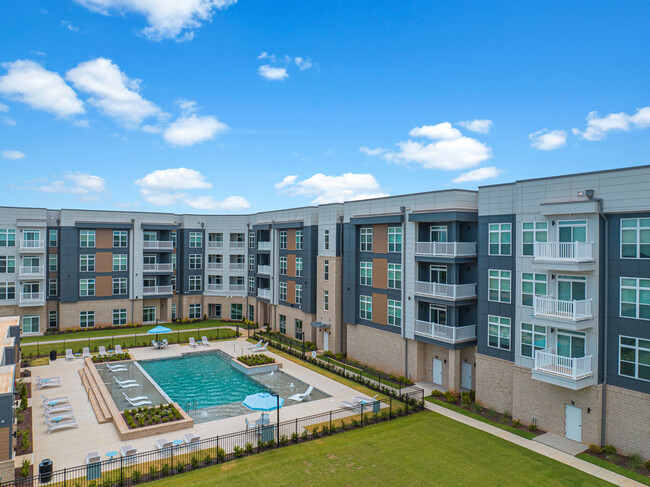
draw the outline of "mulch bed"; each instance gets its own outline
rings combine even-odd
[[[15,469],[15,479],[19,479],[23,478],[22,474],[21,473],[21,468],[19,467]],[[32,465],[30,465],[29,469],[29,473],[27,477],[30,477],[34,475],[34,466]]]
[[[19,436],[17,440],[16,456],[32,453],[33,451],[33,443],[32,420],[32,407],[29,407],[24,410],[21,413],[24,417],[23,421],[18,423],[16,430],[29,430],[30,449],[23,451],[21,437]]]
[[[26,382],[27,390],[27,398],[31,398],[32,396],[32,383],[30,382]]]
[[[27,377],[31,377],[31,371],[27,370],[21,370],[21,377],[23,378]]]
[[[587,449],[586,453],[592,456],[608,462],[613,464],[627,469],[640,474],[650,477],[650,469],[646,468],[642,466],[636,470],[632,467],[628,456],[624,456],[617,453],[616,454],[594,453]]]

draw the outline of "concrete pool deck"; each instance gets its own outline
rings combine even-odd
[[[42,377],[61,376],[62,386],[37,390],[33,386],[31,403],[33,410],[33,464],[37,465],[44,459],[51,459],[55,470],[82,465],[88,452],[98,451],[104,460],[106,452],[116,451],[128,442],[120,441],[113,423],[99,424],[84,389],[78,372],[83,366],[83,360],[68,361],[60,358],[46,366],[35,367],[31,370]],[[310,402],[305,402],[283,407],[280,411],[280,420],[285,421],[337,409],[341,400],[349,401],[360,392],[271,352],[264,352],[282,364],[283,371],[327,393],[332,397]],[[129,350],[134,360],[146,360],[160,358],[176,357],[184,353],[220,349],[233,356],[239,356],[243,348],[249,345],[244,336],[234,340],[214,342],[208,347],[203,346],[193,349],[186,345],[170,345],[168,349],[156,350],[147,347]],[[43,415],[42,394],[50,398],[68,395],[80,427],[56,431],[48,435]],[[244,418],[254,421],[260,417],[260,412],[252,411],[245,415],[203,423],[165,435],[169,441],[181,438],[183,434],[191,432],[204,438],[245,430]],[[153,450],[155,440],[164,435],[159,435],[128,441],[139,452]]]

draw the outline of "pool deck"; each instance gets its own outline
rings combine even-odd
[[[118,451],[126,442],[120,440],[113,423],[99,424],[81,382],[78,370],[84,365],[82,360],[69,361],[59,359],[46,366],[35,367],[32,371],[43,377],[61,376],[62,386],[46,388],[38,391],[34,385],[31,403],[33,410],[33,422],[34,450],[32,463],[37,465],[44,459],[51,459],[55,470],[84,464],[86,452],[98,451],[103,459],[108,451]],[[265,352],[282,364],[283,371],[331,395],[331,397],[311,402],[306,402],[283,407],[280,411],[280,420],[285,421],[337,409],[340,401],[349,400],[360,393],[355,390],[271,352]],[[80,427],[56,431],[48,435],[43,415],[41,392],[49,398],[69,396]],[[166,438],[170,441],[181,438],[183,434],[191,432],[205,438],[244,430],[244,418],[248,418],[251,422],[259,418],[260,412],[251,411],[249,414],[200,424],[168,434]],[[168,349],[156,350],[149,348],[137,348],[129,351],[135,360],[144,360],[179,356],[183,353],[192,353],[196,351],[188,346],[170,345]],[[198,346],[198,351],[220,349],[233,356],[239,356],[243,348],[249,345],[244,336],[236,340],[213,342],[210,347]],[[154,449],[154,441],[162,436],[152,436],[127,442],[140,452]]]

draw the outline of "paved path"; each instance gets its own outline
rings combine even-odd
[[[642,486],[642,484],[633,480],[570,455],[550,446],[541,443],[537,441],[532,441],[496,427],[469,417],[427,401],[425,404],[427,409],[480,430],[484,431],[505,440],[558,461],[613,484],[624,487]]]

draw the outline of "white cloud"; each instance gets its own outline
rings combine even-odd
[[[64,26],[69,30],[73,32],[78,32],[79,30],[79,28],[75,26],[70,22],[66,20],[62,20],[61,23]]]
[[[230,211],[246,209],[250,207],[250,203],[243,197],[239,196],[231,196],[220,201],[211,196],[200,196],[202,197],[185,198],[185,203],[196,209],[203,210],[230,210]]]
[[[277,81],[281,81],[289,77],[286,68],[282,67],[273,67],[269,65],[263,65],[258,67],[258,71],[259,75],[269,80]]]
[[[7,105],[0,103],[0,112],[5,113],[9,112],[9,107]]]
[[[381,191],[379,184],[372,174],[361,174],[345,173],[339,176],[328,176],[318,172],[311,177],[302,181],[297,181],[297,176],[288,176],[275,186],[294,196],[316,197],[310,203],[315,204],[322,204],[389,196]]]
[[[265,51],[261,53],[260,53],[257,58],[259,60],[268,60],[274,63],[275,63],[276,60],[275,55],[271,55]]]
[[[156,191],[199,189],[207,189],[212,188],[212,184],[205,180],[205,176],[198,171],[186,168],[176,168],[172,169],[158,170],[151,172],[141,179],[135,181],[135,184],[143,188]]]
[[[461,183],[479,181],[483,180],[497,177],[502,171],[493,166],[488,167],[484,167],[473,170],[463,173],[451,182],[459,184]]]
[[[609,114],[603,117],[599,117],[596,111],[590,112],[587,117],[587,128],[583,131],[576,128],[572,129],[573,134],[582,139],[590,141],[595,141],[604,139],[609,131],[628,131],[633,128],[642,129],[650,127],[650,107],[638,108],[634,115],[630,115],[623,112]]]
[[[53,114],[58,118],[64,118],[80,114],[85,112],[83,104],[76,94],[65,82],[61,76],[56,73],[47,70],[37,63],[29,60],[18,60],[13,62],[3,63],[2,66],[7,69],[8,73],[0,78],[0,94],[24,103],[35,109],[42,110]]]
[[[113,10],[119,13],[128,12],[133,12],[146,16],[149,25],[141,32],[150,39],[156,41],[167,38],[175,38],[179,40],[189,40],[193,38],[194,32],[206,21],[210,21],[216,10],[222,10],[237,2],[236,0],[91,0],[74,0],[95,12],[107,15]]]
[[[15,160],[22,159],[26,157],[25,154],[19,151],[15,150],[7,150],[2,152],[2,158],[4,159]]]
[[[92,94],[88,101],[107,115],[115,119],[120,123],[131,128],[139,126],[143,120],[153,116],[164,117],[162,111],[153,103],[143,98],[138,92],[140,85],[140,80],[128,78],[110,59],[102,58],[97,58],[80,64],[66,73],[66,78],[71,81],[76,89]]]
[[[176,102],[183,114],[195,113],[198,109],[198,105],[195,100],[181,99],[176,100]]]
[[[414,137],[426,137],[431,139],[440,140],[454,139],[462,137],[461,132],[457,129],[452,127],[451,123],[447,122],[443,122],[435,125],[426,125],[413,128],[408,134]]]
[[[493,123],[492,120],[484,119],[481,120],[477,119],[471,120],[458,122],[458,126],[459,125],[465,128],[470,131],[484,134],[488,134],[490,130]]]
[[[16,125],[16,121],[10,117],[2,117],[0,119],[4,125],[9,126],[14,126]]]
[[[388,151],[385,149],[380,147],[372,149],[366,146],[361,146],[360,148],[359,146],[359,151],[369,156],[377,156],[383,154]]]
[[[164,139],[170,144],[176,146],[188,146],[203,142],[212,139],[217,135],[226,131],[229,127],[212,116],[198,116],[193,114],[186,116],[180,117],[169,126],[164,132]]]
[[[73,125],[82,128],[88,128],[90,127],[90,123],[89,121],[84,119],[85,120],[76,120],[72,122]]]
[[[546,129],[542,129],[542,130],[529,134],[529,138],[531,141],[531,147],[541,150],[548,151],[557,149],[566,145],[567,137],[567,133],[562,130],[554,130],[550,131]]]
[[[426,144],[411,140],[398,143],[399,151],[386,153],[384,157],[389,161],[399,163],[417,163],[428,169],[454,170],[471,168],[492,157],[491,148],[485,144],[473,138],[463,136],[455,139],[441,140]]]
[[[310,69],[313,65],[312,61],[309,59],[305,59],[301,57],[295,57],[294,60],[295,64],[299,67],[300,71],[302,71]]]
[[[78,195],[82,201],[92,201],[100,199],[106,192],[105,179],[88,173],[78,172],[72,172],[56,178],[40,186],[29,189],[50,193],[59,193]]]

